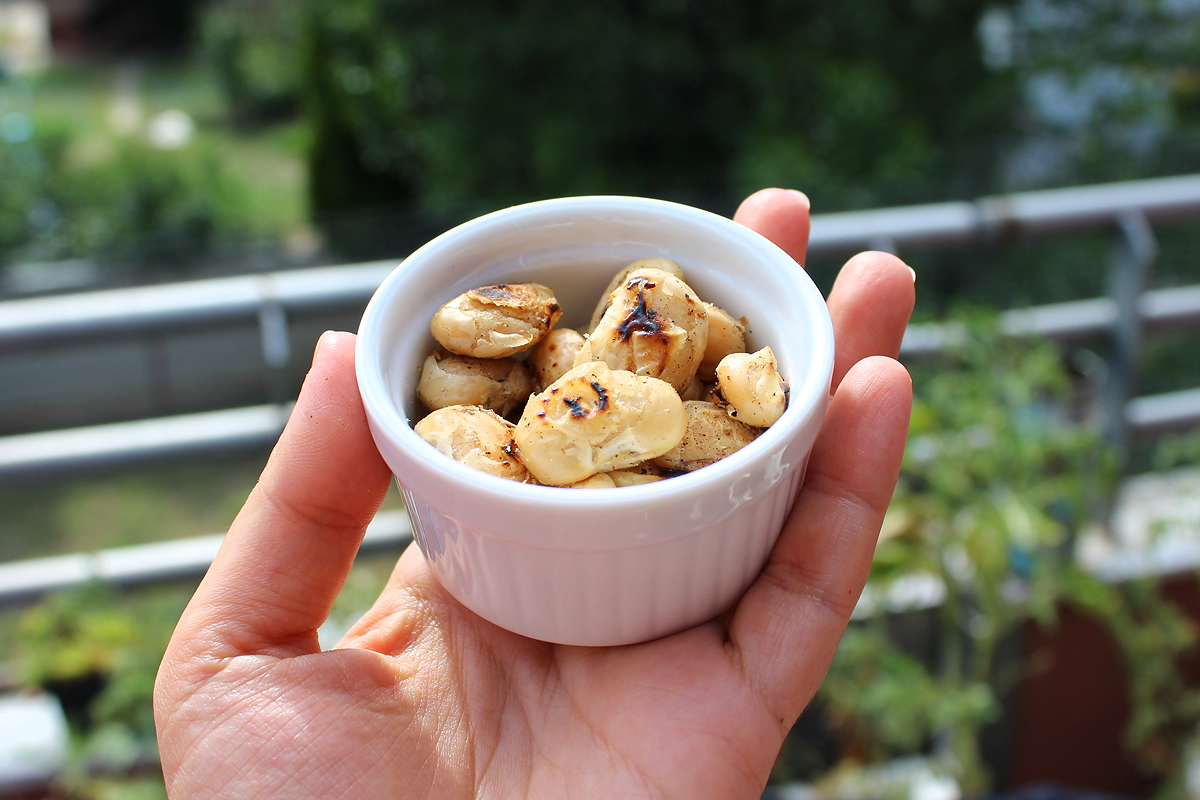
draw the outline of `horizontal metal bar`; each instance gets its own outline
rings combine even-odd
[[[220,547],[224,534],[206,536],[59,556],[10,562],[0,564],[0,606],[26,602],[50,592],[65,590],[94,582],[117,586],[133,586],[193,579],[197,580],[204,575]],[[359,553],[402,548],[413,538],[411,526],[406,510],[380,512],[369,525]]]
[[[229,452],[255,447],[271,448],[285,425],[290,407],[267,405],[49,432],[0,437],[0,483],[85,469],[141,462],[158,458],[175,458],[201,452]],[[1127,422],[1133,432],[1142,436],[1200,426],[1200,389],[1136,398],[1126,407]],[[912,326],[905,340],[912,350],[944,345],[952,327]],[[927,342],[919,339],[932,331],[938,334]]]
[[[1117,222],[1122,214],[1137,210],[1151,223],[1200,215],[1200,175],[1190,175],[1165,178],[1009,194],[972,200],[812,216],[808,253],[815,254],[872,248],[882,240],[897,249],[942,245],[956,245],[975,240],[985,240],[1008,234],[1034,235],[1098,227]]]
[[[1004,334],[1015,336],[1038,336],[1063,341],[1073,341],[1101,335],[1110,330],[1117,317],[1116,303],[1108,298],[1095,298],[1005,311],[999,315],[999,327]],[[1148,331],[1157,332],[1174,329],[1200,328],[1200,285],[1148,291],[1139,299],[1139,314]],[[902,344],[901,356],[912,357],[935,355],[964,338],[965,330],[955,322],[909,325]]]
[[[0,481],[169,456],[174,457],[205,451],[228,451],[273,445],[282,430],[290,412],[289,405],[264,405],[250,407],[100,425],[80,428],[15,435],[0,438]]]
[[[365,303],[398,262],[385,261],[129,288],[0,302],[0,346],[11,346],[46,340],[177,327],[238,317],[256,317],[263,306],[272,302],[289,311],[339,307]]]
[[[1189,429],[1200,425],[1200,389],[1190,389],[1132,399],[1125,408],[1125,415],[1127,423],[1134,433],[1145,436]]]
[[[170,328],[258,314],[264,304],[277,303],[288,311],[364,304],[397,262],[393,260],[366,263],[0,302],[0,347],[64,338]],[[809,253],[870,248],[884,242],[890,248],[960,244],[1004,232],[1043,233],[1115,223],[1122,215],[1134,209],[1151,221],[1200,214],[1200,175],[1012,194],[977,200],[818,215],[812,218]]]
[[[1200,285],[1150,291],[1141,296],[1139,309],[1144,323],[1148,329],[1156,332],[1169,329],[1200,327]]]
[[[810,255],[833,251],[875,249],[878,243],[884,242],[892,249],[935,244],[961,244],[981,234],[985,228],[979,207],[974,203],[965,201],[894,208],[812,215],[808,251]]]

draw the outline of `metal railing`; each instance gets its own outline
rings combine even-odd
[[[1157,250],[1151,223],[1200,218],[1200,175],[983,198],[982,200],[813,216],[809,253],[816,255],[871,248],[890,250],[964,245],[1012,235],[1040,235],[1107,226],[1115,232],[1108,297],[1008,311],[1000,315],[1001,330],[1013,336],[1042,336],[1068,342],[1107,337],[1111,343],[1105,399],[1110,437],[1120,445],[1132,438],[1200,425],[1200,388],[1148,397],[1131,397],[1142,336],[1167,330],[1200,329],[1200,286],[1144,292]],[[0,302],[0,353],[47,342],[85,341],[93,337],[201,328],[234,319],[257,320],[266,368],[284,370],[292,358],[288,342],[289,316],[298,312],[362,306],[395,264],[391,261],[33,299]],[[199,452],[271,445],[282,429],[289,409],[285,403],[0,437],[0,481]],[[220,537],[208,537],[181,554],[184,545],[151,545],[144,548],[0,565],[0,603],[93,579],[138,583],[202,575]],[[906,359],[934,355],[965,334],[954,324],[909,326],[900,354]],[[407,521],[388,521],[394,530],[380,541],[395,544],[408,540]],[[117,573],[103,565],[127,564]]]

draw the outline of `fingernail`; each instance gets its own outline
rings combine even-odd
[[[915,284],[917,277],[916,271],[911,266],[907,266],[908,269],[911,275],[912,280]]]
[[[322,333],[318,340],[314,349],[313,359],[313,363],[316,362],[328,336],[329,336],[334,332],[331,330],[327,330]]]
[[[793,189],[789,189],[788,192],[798,197],[803,203],[805,207],[811,210],[811,203],[809,198],[802,192]]]

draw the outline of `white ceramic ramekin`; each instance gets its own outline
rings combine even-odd
[[[360,326],[356,357],[357,377],[374,439],[402,488],[418,543],[442,584],[468,608],[499,626],[536,639],[575,645],[618,645],[657,638],[705,622],[733,604],[761,571],[790,509],[826,408],[834,354],[832,325],[820,292],[789,256],[759,234],[718,215],[670,202],[628,197],[577,197],[530,203],[483,216],[443,234],[413,253],[385,280],[369,304]],[[428,330],[433,311],[458,294],[482,285],[535,281],[552,287],[565,312],[560,327],[584,326],[609,279],[626,263],[655,255],[676,260],[699,296],[750,322],[749,350],[770,344],[792,391],[784,417],[746,448],[718,463],[683,476],[632,488],[577,490],[520,484],[474,471],[451,460],[420,439],[410,427],[425,414],[414,396],[422,362],[436,346]]]

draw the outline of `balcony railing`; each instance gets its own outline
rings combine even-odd
[[[962,247],[1016,234],[1035,236],[1098,228],[1114,231],[1108,296],[1003,312],[1000,329],[1013,336],[1042,336],[1067,342],[1103,338],[1110,342],[1108,378],[1103,388],[1109,437],[1120,446],[1132,439],[1200,425],[1200,388],[1166,394],[1132,397],[1143,337],[1171,330],[1200,329],[1200,286],[1146,291],[1147,276],[1158,254],[1152,225],[1200,219],[1200,176],[1179,177],[984,198],[980,200],[813,216],[809,253],[817,256],[872,248],[899,252],[909,248]],[[300,368],[291,346],[297,317],[329,315],[356,316],[395,263],[377,262],[250,276],[0,302],[0,358],[34,350],[131,337],[148,348],[146,386],[173,393],[162,358],[154,358],[156,336],[220,330],[235,322],[257,333],[257,369],[277,377]],[[145,419],[0,436],[0,482],[207,452],[270,446],[283,428],[289,408],[284,396],[277,403],[155,416]],[[97,579],[119,583],[143,583],[202,575],[220,539],[216,537],[0,565],[0,604],[28,599],[41,593]],[[953,324],[909,326],[900,355],[905,359],[932,356],[964,334]],[[393,546],[408,540],[409,530],[402,513],[377,520],[367,546]]]

